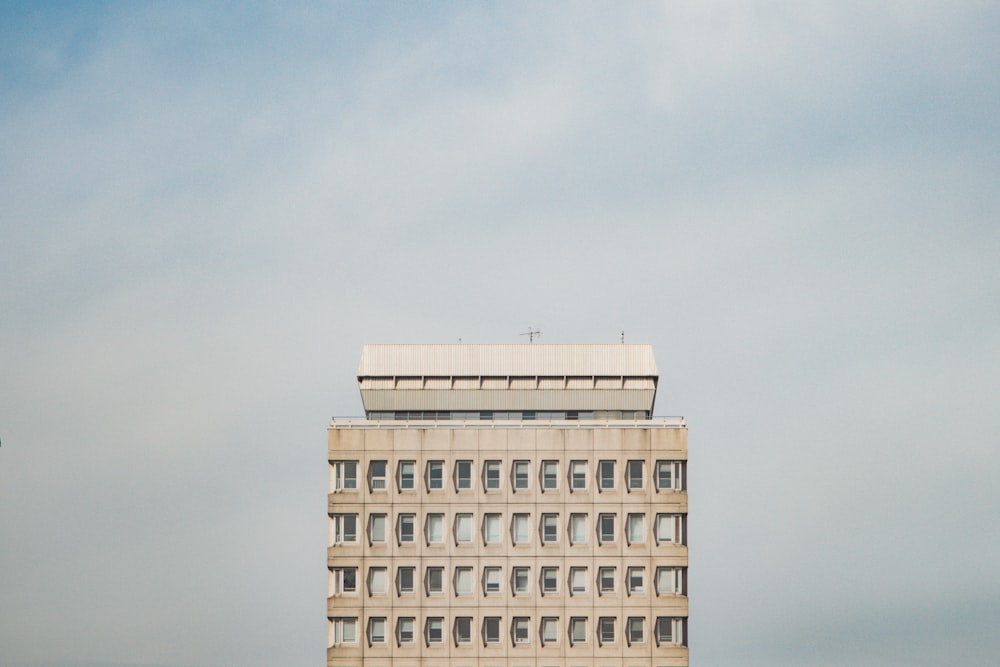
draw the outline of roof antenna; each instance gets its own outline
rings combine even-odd
[[[625,333],[623,328],[620,332],[620,339],[622,344],[624,344],[625,338]]]
[[[529,343],[533,343],[534,337],[540,337],[542,333],[541,331],[534,328],[530,326],[528,328],[528,332],[519,334],[522,336],[527,335],[529,336]]]

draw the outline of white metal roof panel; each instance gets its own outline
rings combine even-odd
[[[358,377],[385,376],[647,376],[658,377],[651,345],[645,344],[526,344],[370,344],[364,346],[358,372]]]

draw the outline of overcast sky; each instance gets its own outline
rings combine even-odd
[[[3,3],[0,17],[0,665],[142,664],[269,667],[323,665],[326,642],[326,428],[330,417],[361,414],[355,372],[365,342],[519,342],[530,325],[549,343],[626,341],[653,344],[660,372],[657,414],[686,416],[690,429],[690,637],[694,667],[787,667],[996,665],[1000,641],[1000,5],[952,2],[391,3],[384,4]]]

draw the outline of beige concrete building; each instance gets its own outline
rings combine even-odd
[[[366,418],[333,420],[329,429],[328,666],[333,667],[679,667],[687,665],[687,431],[683,418],[652,419],[658,376],[651,348],[645,345],[367,345],[357,372]]]

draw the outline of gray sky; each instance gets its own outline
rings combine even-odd
[[[943,2],[352,4],[268,5],[5,3],[0,17],[0,664],[318,665],[325,652],[326,428],[330,416],[362,413],[354,375],[364,342],[517,342],[529,325],[543,329],[543,342],[614,342],[623,327],[628,341],[653,344],[661,374],[657,413],[686,416],[690,429],[691,658],[701,667],[994,664],[1000,652],[1000,405],[1000,8],[994,2]]]

